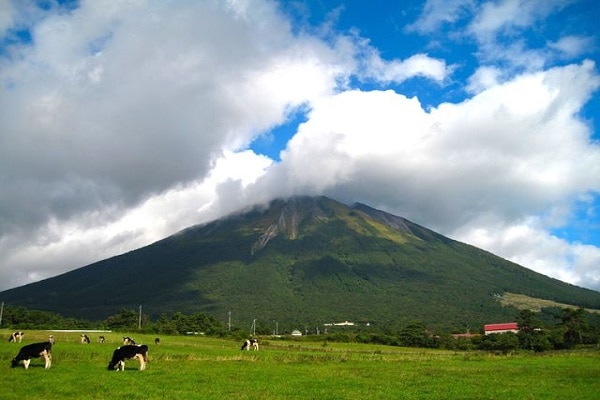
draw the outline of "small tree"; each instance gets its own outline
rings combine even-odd
[[[106,320],[106,324],[110,329],[128,331],[133,331],[137,330],[138,326],[139,318],[139,314],[135,310],[122,308],[118,313],[110,316]]]
[[[584,309],[580,307],[579,309],[564,308],[562,314],[562,324],[564,328],[564,343],[567,348],[571,348],[579,344],[583,344],[583,339],[587,326],[586,313]]]
[[[401,346],[416,347],[431,347],[431,341],[429,335],[424,326],[424,325],[418,322],[414,322],[401,329],[398,335],[399,342]]]
[[[548,350],[551,346],[550,342],[548,339],[546,331],[543,329],[542,324],[537,314],[530,310],[521,310],[516,319],[519,327],[519,331],[517,335],[521,348],[537,351],[541,351]]]
[[[160,317],[156,324],[156,328],[157,332],[165,334],[174,334],[178,333],[177,330],[176,326],[173,320],[167,316],[163,314]]]
[[[478,347],[482,350],[497,351],[506,354],[515,350],[519,348],[519,340],[516,334],[512,332],[507,332],[503,333],[498,333],[487,335],[482,337]]]

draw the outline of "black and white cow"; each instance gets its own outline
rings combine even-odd
[[[105,336],[101,335],[100,335],[98,339],[99,344],[100,343],[104,343],[106,339],[105,340]]]
[[[134,345],[136,344],[133,338],[126,336],[128,337],[123,337],[123,344],[126,345]]]
[[[124,345],[114,350],[112,358],[108,365],[108,370],[115,370],[113,369],[124,371],[125,367],[125,359],[131,359],[136,358],[140,361],[140,366],[139,371],[144,370],[148,361],[148,347],[145,345]]]
[[[18,331],[12,333],[9,339],[9,342],[15,342],[21,343],[22,340],[24,336],[24,332]]]
[[[256,351],[258,351],[259,348],[257,339],[247,339],[242,345],[241,350],[245,350],[249,351],[251,348]]]
[[[51,365],[51,352],[52,344],[49,342],[41,342],[27,345],[22,347],[17,355],[12,359],[11,363],[11,367],[16,368],[21,360],[25,369],[28,369],[29,363],[30,365],[31,358],[35,358],[44,357],[45,361],[45,369],[49,369]]]
[[[85,334],[81,334],[80,336],[80,340],[82,344],[90,344],[90,340],[89,336]]]

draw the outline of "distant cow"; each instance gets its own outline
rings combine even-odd
[[[27,345],[22,347],[16,357],[12,359],[11,363],[11,367],[13,368],[17,367],[20,361],[23,361],[23,365],[25,369],[28,369],[29,363],[30,365],[31,358],[35,358],[44,357],[45,361],[45,369],[49,369],[51,365],[51,352],[52,344],[49,342],[42,342],[40,343],[35,343]]]
[[[100,343],[104,343],[105,341],[105,337],[102,335],[100,335],[98,339],[99,344]]]
[[[49,335],[49,337],[48,341],[53,345],[55,344],[55,339],[54,335]]]
[[[80,339],[81,343],[84,344],[90,344],[90,340],[88,336],[85,334],[81,334]]]
[[[125,367],[125,359],[131,359],[136,358],[140,361],[140,366],[139,370],[144,370],[148,361],[148,347],[145,345],[124,345],[114,350],[112,358],[108,365],[108,370],[115,370],[113,369],[124,371]]]
[[[24,336],[24,332],[18,331],[12,333],[9,339],[9,342],[15,342],[21,343],[22,340]]]
[[[155,344],[156,345],[160,344],[160,338],[156,337],[158,338],[155,338],[154,342]]]
[[[123,337],[123,344],[126,345],[134,345],[136,344],[133,338],[126,336],[128,337]]]
[[[241,350],[245,350],[249,351],[251,348],[256,351],[258,351],[259,348],[257,339],[247,339],[242,345]]]

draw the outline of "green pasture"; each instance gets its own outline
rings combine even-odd
[[[0,400],[23,399],[112,399],[237,399],[505,399],[600,399],[600,351],[595,350],[530,354],[498,355],[476,352],[458,352],[369,345],[298,341],[262,338],[260,352],[240,351],[240,342],[199,336],[161,336],[161,345],[154,345],[154,335],[131,334],[138,343],[148,344],[150,361],[145,371],[138,371],[138,361],[127,361],[124,372],[108,371],[106,367],[114,349],[119,346],[124,333],[103,333],[107,340],[104,344],[97,343],[98,333],[90,333],[91,344],[84,345],[79,342],[79,333],[53,333],[57,341],[53,350],[53,365],[45,371],[43,360],[33,360],[28,370],[21,368],[10,369],[10,362],[22,345],[47,339],[48,331],[26,331],[25,339],[20,345],[8,342],[9,331],[0,330]]]

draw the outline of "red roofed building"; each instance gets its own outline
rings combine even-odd
[[[509,323],[488,324],[484,325],[484,331],[485,335],[510,332],[517,333],[519,329],[518,330],[518,325],[516,322]]]

